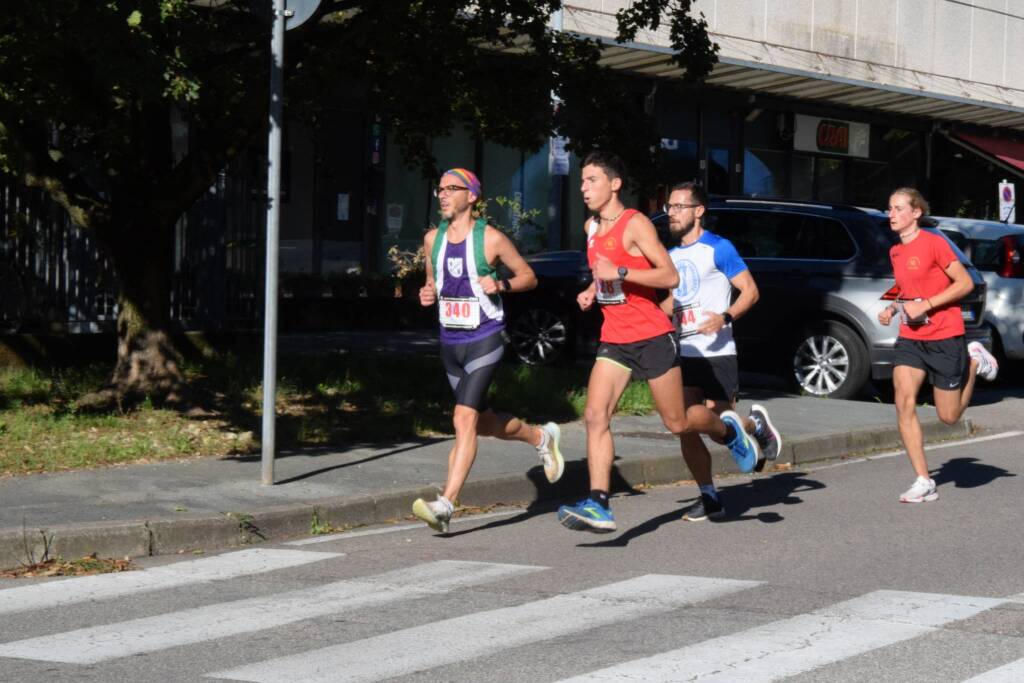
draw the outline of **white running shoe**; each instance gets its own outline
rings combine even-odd
[[[937,500],[938,495],[935,483],[932,479],[919,476],[911,487],[901,495],[899,499],[901,503],[912,503],[929,502]]]
[[[556,423],[549,422],[539,428],[543,434],[541,443],[536,448],[547,479],[551,483],[557,482],[561,477],[564,471],[564,461],[559,449],[560,429]]]
[[[454,505],[443,496],[439,495],[435,501],[427,502],[420,498],[413,503],[412,511],[415,516],[425,522],[431,528],[442,533],[448,533],[449,523],[454,511]]]
[[[967,348],[969,356],[977,361],[977,375],[986,380],[991,381],[995,379],[998,373],[998,361],[980,342],[974,341],[968,344]]]
[[[780,453],[782,445],[782,437],[771,421],[766,408],[758,404],[753,404],[749,411],[749,418],[754,422],[756,429],[753,435],[757,442],[765,459],[772,461],[776,460]]]

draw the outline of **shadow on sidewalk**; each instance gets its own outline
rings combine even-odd
[[[987,485],[997,478],[1018,476],[1016,474],[1002,468],[982,463],[979,459],[970,457],[953,458],[943,463],[932,475],[937,487],[947,483],[953,483],[956,488],[972,488]]]
[[[726,516],[711,523],[757,520],[763,523],[774,523],[782,521],[784,517],[774,512],[762,512],[750,515],[745,514],[754,508],[778,505],[790,505],[802,503],[802,498],[793,494],[826,488],[825,484],[815,480],[806,478],[803,472],[787,472],[764,478],[759,478],[746,483],[720,489],[726,508]],[[625,531],[621,535],[603,542],[578,544],[578,547],[624,547],[633,539],[654,531],[664,524],[682,520],[682,509],[678,509],[659,515]],[[692,502],[696,497],[677,501],[681,504]]]
[[[552,514],[552,524],[559,525],[553,514],[561,505],[578,501],[587,495],[579,490],[586,491],[587,473],[585,462],[567,463],[564,475],[558,483],[553,485],[547,481],[540,466],[534,466],[527,472],[527,476],[536,489],[536,495],[526,509],[520,514],[500,519],[475,527],[454,532],[450,532],[445,536],[452,537],[474,532],[492,529],[523,522],[533,517],[545,514]],[[613,492],[626,495],[644,495],[643,491],[634,488],[622,477],[617,468],[613,468],[611,484]]]
[[[357,460],[337,464],[297,475],[285,480],[277,481],[276,484],[284,484],[302,480],[328,472],[369,462],[431,445],[443,441],[450,440],[447,437],[421,439],[411,443],[407,440],[402,447],[390,450]],[[318,456],[340,454],[348,450],[357,450],[364,446],[354,445],[346,449],[334,447],[328,447],[301,449],[290,449],[276,454],[274,459],[278,460],[295,456]],[[257,453],[251,454],[224,456],[223,460],[227,460],[246,463],[260,461],[262,456]]]

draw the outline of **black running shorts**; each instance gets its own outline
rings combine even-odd
[[[450,384],[455,394],[457,404],[473,408],[481,412],[487,409],[487,392],[504,353],[504,336],[499,332],[482,339],[462,344],[441,344],[441,358]]]
[[[660,377],[677,364],[677,341],[674,333],[666,333],[653,338],[635,342],[618,344],[603,342],[598,346],[597,359],[612,362],[630,371],[635,378],[648,380]]]
[[[912,340],[899,337],[896,342],[893,366],[908,366],[925,371],[934,388],[942,390],[958,390],[963,386],[970,366],[964,336],[959,336],[948,339],[931,341]]]
[[[682,371],[682,379],[684,387],[698,389],[702,391],[704,398],[721,401],[735,402],[738,394],[738,363],[736,354],[724,356],[696,357],[680,356],[680,363]]]

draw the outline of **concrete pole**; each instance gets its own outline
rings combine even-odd
[[[273,24],[271,48],[270,100],[269,121],[266,238],[266,260],[262,436],[261,485],[273,485],[275,452],[278,294],[280,191],[283,102],[283,74],[285,19],[285,0],[273,0]]]

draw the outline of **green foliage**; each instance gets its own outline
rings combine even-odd
[[[524,210],[520,199],[504,196],[498,196],[482,200],[477,204],[477,211],[490,225],[500,230],[508,236],[522,254],[529,254],[542,250],[544,243],[541,227],[535,220],[541,215],[541,209]]]

